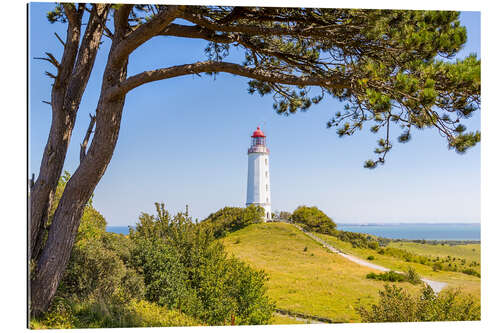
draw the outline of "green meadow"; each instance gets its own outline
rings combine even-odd
[[[336,322],[360,322],[360,317],[355,310],[356,306],[376,303],[378,299],[378,293],[383,287],[386,282],[367,279],[366,275],[373,270],[350,261],[337,254],[332,253],[290,224],[282,223],[265,223],[250,225],[242,229],[229,234],[222,240],[228,252],[249,264],[254,268],[263,270],[269,275],[268,288],[268,294],[276,303],[277,308],[331,319]],[[404,282],[397,285],[407,288],[412,293],[416,293],[421,287]],[[286,318],[275,316],[273,324],[283,323]]]
[[[431,266],[413,262],[409,262],[403,259],[381,254],[376,249],[353,247],[351,243],[339,240],[337,237],[333,236],[316,233],[316,235],[330,244],[335,247],[346,253],[354,255],[365,260],[369,257],[374,257],[369,261],[393,270],[407,271],[410,266],[414,268],[421,276],[434,280],[448,283],[448,288],[458,288],[465,293],[473,295],[479,300],[480,296],[481,278],[457,272],[442,270],[435,271]],[[433,257],[449,258],[456,258],[456,262],[462,259],[472,262],[475,261],[480,264],[480,244],[454,245],[436,245],[407,242],[392,242],[388,244],[387,248],[396,248],[403,249],[415,254]]]

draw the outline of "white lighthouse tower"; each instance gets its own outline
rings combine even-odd
[[[269,150],[266,146],[265,139],[267,138],[258,126],[257,130],[253,132],[251,139],[251,146],[248,150],[248,171],[247,194],[246,207],[253,204],[263,207],[265,211],[265,220],[271,220],[271,205],[270,186],[269,163]]]

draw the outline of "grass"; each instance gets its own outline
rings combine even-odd
[[[464,293],[468,293],[480,300],[480,278],[458,272],[446,271],[433,271],[431,266],[406,261],[402,259],[380,254],[375,250],[364,248],[354,248],[350,243],[342,241],[333,236],[319,234],[315,234],[335,247],[346,253],[354,255],[360,258],[366,258],[372,255],[374,259],[370,262],[398,271],[407,271],[409,267],[413,267],[420,276],[429,278],[434,280],[448,283],[448,288],[460,288]],[[479,244],[455,245],[457,246],[421,244],[406,242],[401,242],[402,247],[398,241],[388,244],[389,247],[401,248],[422,255],[428,255],[445,257],[449,255],[452,257],[463,258],[480,262],[480,251]]]
[[[267,272],[270,278],[268,282],[269,295],[276,303],[276,307],[302,313],[329,318],[337,322],[357,322],[361,320],[355,310],[356,305],[374,304],[378,298],[378,291],[382,289],[385,282],[367,279],[366,275],[373,270],[352,262],[336,254],[331,253],[293,226],[285,223],[265,223],[263,224],[254,224],[230,234],[222,240],[228,251],[257,269],[262,269]],[[412,292],[416,292],[420,287],[405,283],[398,283]]]
[[[62,329],[85,328],[90,328],[147,327],[194,326],[201,325],[198,321],[176,310],[170,310],[154,303],[148,302],[143,300],[139,301],[133,300],[127,304],[117,305],[108,305],[98,301],[84,300],[58,299],[51,307],[51,309],[40,318],[31,318],[30,323],[30,329]]]
[[[446,244],[442,245],[423,244],[410,242],[392,242],[388,244],[388,247],[403,249],[420,255],[436,257],[447,257],[447,256],[465,259],[470,262],[475,261],[480,263],[481,255],[480,248],[480,244],[451,245]]]

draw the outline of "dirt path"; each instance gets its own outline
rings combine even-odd
[[[278,312],[275,312],[276,315],[282,317],[293,319],[298,321],[303,322],[306,324],[326,324],[329,322],[324,322],[312,320],[310,319],[297,316],[289,315]]]
[[[304,230],[299,226],[292,224],[297,228],[303,232],[308,236],[319,243],[326,248],[332,252],[340,255],[347,259],[360,265],[368,267],[377,270],[386,272],[391,270],[388,268],[368,262],[364,260],[349,254],[344,253],[313,234]],[[428,285],[433,289],[435,293],[438,293],[448,285],[444,282],[435,281],[425,278],[421,278],[422,282]],[[403,272],[396,271],[394,272],[401,273]]]

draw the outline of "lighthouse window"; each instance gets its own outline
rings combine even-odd
[[[266,158],[265,160],[265,165],[269,164],[268,163],[268,160]]]
[[[266,190],[269,191],[269,185],[266,185]]]
[[[269,203],[269,198],[267,198],[267,203]]]
[[[266,178],[268,177],[268,173],[267,170],[265,174]]]

